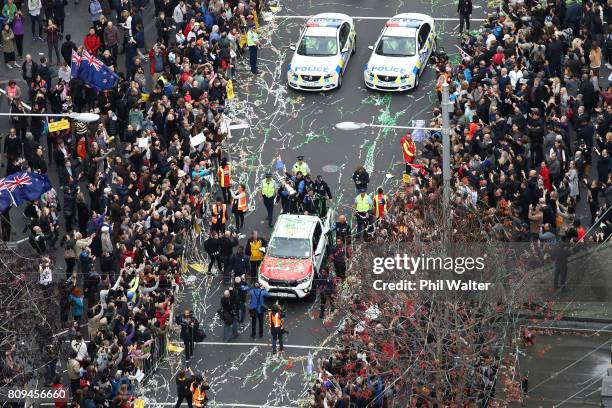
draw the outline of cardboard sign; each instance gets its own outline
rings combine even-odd
[[[68,120],[67,119],[63,119],[55,122],[49,122],[48,125],[48,131],[50,132],[54,132],[63,130],[68,129],[70,128],[70,124]]]

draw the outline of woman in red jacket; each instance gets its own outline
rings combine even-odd
[[[96,55],[98,50],[101,46],[101,42],[97,35],[95,33],[95,28],[91,27],[89,30],[89,33],[85,36],[84,41],[84,45],[86,49],[90,54],[94,56]]]

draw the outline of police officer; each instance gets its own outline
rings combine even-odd
[[[293,165],[292,172],[292,176],[296,176],[299,171],[303,176],[306,176],[310,174],[310,170],[309,166],[304,160],[304,156],[300,155],[301,156],[297,156],[297,162]]]
[[[278,303],[275,303],[269,313],[269,321],[271,333],[272,341],[272,354],[276,354],[277,348],[277,341],[279,344],[279,349],[282,354],[284,347],[283,343],[284,327],[284,315]]]
[[[258,35],[255,29],[255,24],[250,21],[248,25],[247,38],[247,45],[249,49],[249,59],[251,72],[256,75],[258,74],[257,63],[257,58],[258,48],[261,44],[259,40]]]
[[[332,196],[331,191],[327,183],[323,179],[321,175],[318,175],[316,178],[314,183],[315,199],[319,217],[325,217],[327,213],[327,199],[332,200]]]
[[[354,208],[355,215],[357,220],[357,232],[356,237],[359,238],[365,229],[366,224],[369,217],[369,214],[373,207],[373,202],[370,196],[366,195],[366,190],[362,188],[359,194],[355,199]]]
[[[267,213],[267,219],[269,227],[273,227],[273,213],[277,187],[276,183],[272,178],[272,173],[268,171],[265,175],[265,178],[262,182],[261,192],[264,205],[266,209]]]

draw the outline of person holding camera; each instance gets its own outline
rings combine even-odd
[[[263,330],[264,312],[268,309],[265,305],[265,298],[269,295],[266,287],[260,287],[259,282],[255,282],[252,288],[248,289],[249,301],[248,311],[251,318],[251,338],[255,339],[257,323],[259,328],[259,338],[263,338]]]
[[[183,341],[185,349],[186,365],[188,365],[190,359],[193,355],[193,352],[195,340],[199,327],[199,322],[193,315],[193,311],[188,309],[187,308],[177,322],[181,328],[180,336]]]

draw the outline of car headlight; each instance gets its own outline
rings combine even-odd
[[[400,79],[404,81],[408,81],[411,80],[412,76],[411,74],[405,74],[400,77]]]
[[[297,284],[301,284],[309,281],[310,277],[308,276],[305,277],[297,280]]]
[[[330,79],[334,77],[335,77],[336,73],[335,72],[331,72],[326,74],[325,74],[323,78],[326,79]]]

